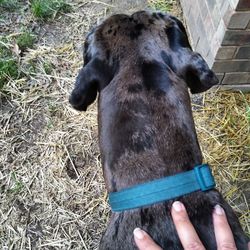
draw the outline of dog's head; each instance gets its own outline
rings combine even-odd
[[[85,41],[84,58],[84,66],[80,71],[76,81],[75,87],[70,97],[70,102],[77,110],[86,110],[89,105],[95,100],[97,93],[106,87],[120,70],[124,70],[126,65],[132,64],[136,61],[139,63],[155,61],[165,65],[166,69],[170,70],[185,81],[192,93],[198,93],[206,90],[219,82],[204,60],[199,54],[192,51],[188,39],[184,26],[178,19],[168,14],[156,13],[152,13],[144,11],[139,11],[130,16],[119,14],[110,17],[93,29],[87,36]]]

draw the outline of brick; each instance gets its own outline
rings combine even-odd
[[[180,0],[180,3],[182,7],[182,11],[183,11],[185,18],[186,16],[187,9],[188,5],[187,7],[187,1],[185,0]]]
[[[216,5],[216,0],[205,0],[207,4],[209,10],[212,12]]]
[[[216,30],[220,22],[221,18],[220,12],[217,6],[215,6],[211,14],[214,26],[214,27]]]
[[[188,13],[189,17],[190,15],[194,9],[198,10],[199,6],[198,8],[198,4],[197,1],[199,0],[189,0],[188,3],[189,7],[188,9]]]
[[[199,52],[204,57],[207,53],[209,49],[209,44],[206,37],[206,33],[202,20],[201,16],[199,15],[197,18],[196,23],[200,24],[198,26],[197,24],[196,31],[199,35],[200,34],[201,37],[198,42],[195,48],[195,50]]]
[[[189,16],[192,8],[191,4],[187,9],[188,11],[187,12],[187,16]]]
[[[250,10],[250,1],[248,0],[239,0],[239,2],[236,9],[239,10]]]
[[[194,1],[195,0],[191,0],[193,1],[193,4],[192,3],[191,7],[189,14],[189,17],[191,15],[195,17],[200,13],[199,4],[198,2],[197,4],[197,0]]]
[[[186,0],[180,0],[180,1],[183,11],[185,11],[185,10],[188,5],[188,1]]]
[[[224,1],[224,3],[220,10],[221,16],[223,19],[226,26],[227,26],[231,18],[231,17],[235,12],[233,8],[229,5],[228,1]]]
[[[190,14],[193,7],[194,5],[195,7],[197,3],[196,1],[198,0],[182,0],[180,1],[181,3],[182,8],[184,15],[185,19],[188,20]]]
[[[247,27],[247,29],[250,29],[250,20]]]
[[[188,19],[189,13],[191,9],[191,7],[189,1],[185,0],[181,0],[182,9],[184,14],[185,19],[189,20]]]
[[[237,91],[246,92],[246,93],[250,92],[250,84],[245,84],[243,85],[220,85],[219,89],[223,91],[227,90],[228,91]]]
[[[190,44],[193,49],[195,49],[195,46],[196,44],[194,40],[193,33],[191,33],[189,26],[188,24],[187,28],[187,32],[189,39]]]
[[[228,28],[231,29],[246,29],[247,26],[250,20],[250,11],[247,11],[243,12],[237,12],[233,14],[228,25]]]
[[[202,55],[212,69],[217,73],[220,83],[225,84],[229,88],[237,85],[241,85],[250,91],[250,9],[250,0],[180,0],[183,8],[183,12],[186,19],[187,26],[193,47]]]
[[[200,39],[194,40],[194,38],[191,33],[189,28],[187,29],[189,36],[190,44],[193,50],[196,50],[197,44],[199,40]]]
[[[226,27],[223,21],[224,20],[221,20],[217,29],[214,35],[219,43],[221,44],[223,40],[226,30]]]
[[[231,72],[250,72],[250,61],[248,60],[230,60],[228,61],[215,61],[214,65],[213,66],[213,70],[218,73],[221,73],[226,72],[224,73]]]
[[[204,25],[205,23],[204,27],[206,31],[207,38],[209,42],[211,41],[214,35],[215,31],[214,26],[211,15],[210,14],[209,12],[205,18],[204,16]]]
[[[236,7],[238,4],[239,0],[229,0],[229,1],[230,4],[233,9],[236,9]],[[227,1],[228,1],[228,0],[227,0]]]
[[[198,33],[196,26],[197,24],[195,17],[195,15],[190,15],[187,21],[188,23],[188,30],[191,40],[192,49],[193,47],[195,50],[198,41],[200,37],[199,31]]]
[[[200,39],[196,47],[196,51],[201,54],[201,56],[205,58],[209,51],[209,43],[205,37],[201,38],[203,39]]]
[[[209,45],[210,47],[211,52],[213,55],[215,57],[220,46],[220,44],[217,38],[216,34],[214,34],[214,36]]]
[[[207,37],[202,37],[202,40],[200,37],[200,40],[199,40],[195,50],[201,54],[203,58],[204,57],[205,58],[209,51],[209,43],[206,38]]]
[[[238,31],[234,30],[227,30],[225,34],[224,41],[223,39],[222,45],[250,45],[250,30],[242,30]]]
[[[244,47],[240,47],[236,53],[235,58],[238,59],[250,59],[250,46],[246,46]]]
[[[214,62],[214,56],[210,50],[209,50],[207,54],[204,59],[205,59],[205,60],[207,63],[209,67],[210,68],[211,68]]]
[[[217,84],[222,84],[223,79],[225,75],[225,73],[216,73],[217,79],[218,77],[219,83]]]
[[[216,58],[217,60],[221,60],[232,59],[234,57],[237,47],[235,46],[224,46],[220,47],[217,53]]]
[[[203,22],[203,16],[202,18],[199,14],[198,16],[195,22],[196,22],[197,26],[197,31],[201,36],[205,37],[204,34],[205,36],[206,32]]]
[[[226,73],[223,80],[223,84],[250,84],[250,72],[239,72],[235,73]]]
[[[193,46],[204,58],[212,69],[216,72],[220,82],[230,88],[237,84],[237,87],[245,89],[247,85],[250,92],[250,11],[246,7],[250,2],[250,0],[245,1],[241,0],[180,0],[183,8],[187,8],[183,12],[185,16]],[[242,8],[242,11],[235,11],[236,5],[238,9]],[[188,9],[190,12],[186,14]]]
[[[200,13],[202,17],[206,17],[207,13],[211,12],[210,11],[208,8],[207,4],[205,0],[203,1],[201,1],[199,0],[198,6],[199,4]]]
[[[216,0],[216,3],[219,9],[221,9],[224,3],[227,2],[228,4],[228,1],[222,0]]]
[[[230,5],[228,1],[223,1],[219,9],[220,9],[221,17],[225,17],[223,16],[227,13],[226,12],[230,10],[230,11],[234,10]]]

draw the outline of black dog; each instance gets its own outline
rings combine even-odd
[[[184,27],[180,21],[174,17],[166,14],[141,11],[130,16],[124,15],[113,15],[90,32],[85,43],[84,66],[80,71],[73,91],[70,98],[70,102],[77,110],[85,110],[95,99],[99,91],[99,136],[104,176],[108,192],[114,192],[141,183],[187,171],[202,163],[202,156],[196,134],[192,115],[188,88],[195,94],[206,90],[219,82],[200,55],[192,51]],[[133,240],[133,229],[139,227],[147,231],[158,244],[164,249],[183,249],[177,234],[170,215],[172,200],[141,208],[112,213],[109,224],[100,244],[100,249],[124,250],[137,249]],[[177,198],[186,205],[190,219],[206,249],[217,250],[212,219],[214,205],[219,204],[224,208],[236,242],[237,248],[241,250],[247,249],[247,240],[233,211],[216,189],[205,192],[199,191]]]

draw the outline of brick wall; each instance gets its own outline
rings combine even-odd
[[[209,65],[218,75],[221,84],[225,85],[226,88],[231,88],[250,91],[250,0],[180,0],[182,7],[190,38],[193,49],[201,54],[205,58]]]

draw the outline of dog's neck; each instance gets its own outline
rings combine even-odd
[[[139,77],[134,76],[132,81],[125,87],[119,85],[120,79],[119,77],[105,90],[99,95],[99,124],[100,146],[103,165],[104,175],[108,191],[114,192],[141,183],[189,170],[195,166],[202,163],[202,157],[195,130],[192,114],[189,95],[186,87],[182,84],[169,88],[165,94],[154,92],[150,93],[143,90],[143,80]],[[124,93],[125,90],[135,92],[129,95]],[[119,89],[122,88],[123,95],[119,97]],[[123,79],[127,77],[123,74]]]

